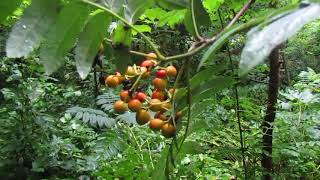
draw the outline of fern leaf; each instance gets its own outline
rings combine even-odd
[[[102,111],[88,108],[74,107],[70,108],[66,111],[66,112],[71,114],[73,118],[83,121],[85,123],[89,123],[91,126],[100,127],[100,128],[105,127],[110,128],[115,126],[116,120],[112,118],[110,118],[107,114]]]

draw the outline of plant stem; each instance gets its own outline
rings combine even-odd
[[[235,107],[237,120],[239,131],[240,144],[242,156],[242,161],[245,179],[248,179],[246,162],[245,159],[245,151],[243,134],[241,122],[240,111],[240,105],[239,98],[238,87],[237,83],[233,87],[236,101],[236,105]],[[233,65],[232,58],[229,46],[228,47],[228,44],[226,45],[229,59],[230,67],[231,71],[233,75],[238,80],[239,78],[237,74],[235,74],[234,66]],[[224,28],[224,22],[221,14],[220,9],[218,9],[218,13],[221,24],[221,27]]]
[[[195,16],[194,1],[195,0],[191,0],[191,13],[192,17],[193,25],[195,31],[196,37],[198,40],[202,40],[202,38],[200,34],[199,33],[197,24]]]

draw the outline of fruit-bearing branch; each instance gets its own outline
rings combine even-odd
[[[125,19],[118,15],[118,14],[107,8],[91,1],[89,0],[80,0],[83,2],[105,11],[127,25],[140,35],[151,47],[155,52],[157,54],[157,58],[162,61],[169,61],[173,60],[180,59],[191,56],[197,53],[203,49],[217,40],[221,35],[229,30],[240,18],[250,7],[255,1],[256,0],[249,0],[237,14],[230,22],[227,26],[226,28],[216,35],[210,38],[205,38],[205,39],[200,36],[198,32],[197,34],[196,32],[198,40],[191,45],[196,47],[191,51],[185,53],[177,55],[166,57],[160,52],[156,44],[153,43],[145,34],[141,32]],[[240,27],[238,32],[253,26],[260,22],[261,21],[253,21],[256,23],[250,23],[244,24],[241,29]],[[147,54],[139,52],[133,51],[129,52],[138,55],[147,57]],[[195,21],[194,12],[193,13],[193,20],[195,28],[195,30],[197,30],[197,26]]]

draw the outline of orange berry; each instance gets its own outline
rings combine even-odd
[[[142,103],[137,99],[133,99],[129,101],[128,106],[131,111],[136,112],[142,108]]]
[[[142,62],[141,67],[146,67],[148,69],[154,66],[154,62],[153,64],[152,60],[146,60]]]
[[[122,101],[127,102],[130,100],[130,94],[128,90],[124,90],[120,92],[120,97]]]
[[[166,69],[167,75],[171,77],[175,77],[177,74],[177,69],[173,66],[168,66]]]
[[[119,80],[116,76],[112,75],[110,75],[105,79],[105,83],[110,87],[117,87],[115,86],[119,85]]]
[[[156,89],[160,90],[164,90],[165,89],[167,85],[167,81],[164,79],[159,78],[155,78],[153,81],[153,84]]]
[[[125,79],[125,77],[120,74],[122,73],[116,72],[115,76],[119,79],[119,84],[121,84]]]
[[[140,109],[136,114],[136,121],[139,125],[143,125],[149,122],[151,118],[151,117],[150,113],[146,110],[144,109]]]
[[[165,100],[165,96],[163,92],[158,90],[155,90],[152,94],[151,98],[154,99],[159,99],[161,101]]]
[[[147,95],[145,93],[141,92],[137,92],[135,96],[135,99],[137,99],[142,102],[145,102],[147,97]]]
[[[114,111],[119,114],[122,114],[126,112],[127,110],[127,104],[123,101],[119,101],[121,100],[117,101],[114,103]]]
[[[160,130],[162,127],[164,123],[165,122],[160,119],[152,119],[151,121],[150,119],[149,125],[151,129],[157,131],[155,130]]]
[[[168,123],[164,124],[161,128],[161,132],[164,137],[169,138],[173,137],[174,136],[176,132],[176,128],[171,123]]]

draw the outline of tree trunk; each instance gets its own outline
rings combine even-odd
[[[269,83],[268,94],[267,106],[266,115],[262,124],[263,137],[262,142],[263,147],[262,150],[263,150],[262,155],[261,165],[264,171],[264,174],[262,179],[267,180],[271,180],[272,178],[273,167],[272,162],[272,154],[273,124],[276,114],[276,106],[278,94],[280,77],[279,76],[280,65],[279,62],[279,47],[278,47],[274,49],[269,57],[270,61]]]

